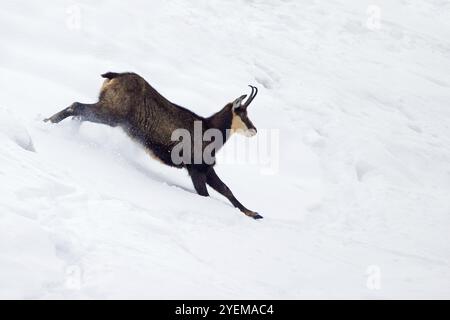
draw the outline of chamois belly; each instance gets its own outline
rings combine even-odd
[[[157,145],[153,144],[145,144],[144,147],[147,153],[154,159],[166,165],[179,168],[183,168],[185,166],[182,164],[177,164],[173,163],[171,155],[171,149],[166,146]]]
[[[125,129],[125,130],[130,138],[139,144],[142,145],[145,151],[150,157],[159,162],[172,167],[183,168],[183,164],[177,164],[173,163],[171,156],[172,146],[163,145],[141,137]]]

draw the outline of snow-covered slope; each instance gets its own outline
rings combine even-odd
[[[0,253],[0,298],[450,298],[450,1],[297,1],[242,0],[224,1],[19,1],[5,0],[0,11]],[[255,84],[261,89],[248,114],[261,133],[266,129],[279,130],[279,143],[269,156],[279,162],[275,174],[266,174],[262,165],[223,162],[217,166],[218,173],[245,205],[266,217],[258,222],[247,218],[216,193],[210,198],[197,197],[186,172],[162,166],[153,160],[118,128],[67,120],[53,126],[41,120],[75,101],[95,102],[102,80],[99,75],[106,71],[135,71],[142,75],[166,97],[203,115],[211,114],[247,90],[246,84]],[[223,151],[231,150],[247,138],[235,136]]]

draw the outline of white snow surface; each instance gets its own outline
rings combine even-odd
[[[361,299],[398,298],[450,298],[450,2],[446,0],[361,0],[308,1],[282,0],[55,1],[2,0],[0,24],[0,298],[51,299],[182,298],[238,299],[353,298]],[[261,90],[249,109],[249,116],[260,132],[264,129],[279,129],[279,167],[275,174],[264,174],[256,164],[218,163],[216,171],[243,204],[265,216],[256,222],[236,210],[224,197],[211,191],[212,197],[204,198],[196,195],[187,173],[155,162],[119,128],[67,119],[56,125],[41,121],[75,101],[95,103],[102,81],[100,73],[130,71],[139,73],[167,98],[206,117],[248,90],[247,84],[257,85]],[[224,149],[231,148],[247,137],[234,136]],[[380,12],[379,25],[372,21],[374,8]]]

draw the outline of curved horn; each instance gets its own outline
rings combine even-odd
[[[250,95],[246,102],[241,106],[246,109],[253,100],[256,96],[258,92],[258,90],[255,86],[249,85],[249,86],[251,89],[252,90]]]

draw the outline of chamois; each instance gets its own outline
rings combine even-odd
[[[202,117],[187,109],[169,101],[154,89],[145,79],[134,73],[117,73],[109,72],[102,75],[105,80],[99,94],[99,102],[92,104],[87,104],[75,102],[66,108],[45,120],[53,123],[57,123],[70,116],[83,120],[114,126],[120,126],[133,139],[141,143],[148,152],[166,165],[187,169],[197,193],[202,196],[209,196],[206,185],[208,185],[227,198],[236,207],[245,214],[255,219],[263,218],[259,214],[246,208],[236,199],[231,191],[217,175],[213,167],[215,163],[215,153],[227,140],[232,132],[239,132],[249,136],[255,135],[257,131],[247,115],[247,108],[258,92],[256,87],[250,86],[252,91],[247,101],[243,102],[247,95],[243,95],[224,106],[221,110],[209,117]],[[195,157],[195,152],[202,152],[202,157],[200,162],[184,161],[173,161],[172,152],[179,142],[173,140],[172,135],[175,130],[180,129],[186,130],[191,137],[195,137],[195,122],[201,124],[202,133],[201,137],[202,141],[195,141],[191,143],[200,143],[201,149],[192,148],[192,157]],[[209,129],[214,129],[222,134],[223,142],[212,153],[212,161],[204,161],[203,156],[203,151],[213,142],[203,141],[203,133]]]

